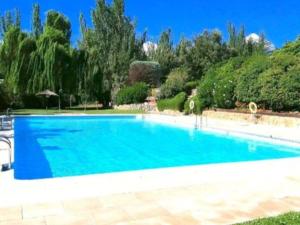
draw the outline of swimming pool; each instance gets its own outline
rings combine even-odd
[[[265,142],[240,138],[231,136],[185,128],[180,128],[144,120],[131,116],[78,116],[70,117],[57,116],[53,117],[20,117],[15,119],[15,153],[14,174],[16,179],[37,179],[95,174],[126,171],[185,166],[232,162],[250,161],[296,157],[300,157],[300,150],[294,147],[277,145]]]

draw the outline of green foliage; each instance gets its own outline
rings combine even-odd
[[[48,11],[47,16],[46,23],[46,27],[50,27],[58,31],[62,32],[62,33],[67,40],[69,40],[71,36],[71,24],[69,20],[62,14],[58,12],[51,10],[52,11]],[[40,29],[39,27],[38,29]]]
[[[130,65],[128,81],[131,85],[137,82],[144,82],[152,86],[153,87],[157,87],[160,83],[161,76],[162,74],[160,64],[156,62],[148,61],[135,61]]]
[[[186,101],[184,105],[184,113],[187,114],[192,114],[190,113],[197,114],[202,114],[202,112],[203,112],[205,108],[203,102],[196,96],[195,96],[191,98]],[[190,102],[193,101],[194,101],[194,108],[192,111],[190,108]]]
[[[190,60],[188,63],[188,67],[191,68],[192,74],[195,79],[200,79],[209,69],[212,66],[229,58],[230,56],[230,52],[227,47],[225,43],[222,42],[222,37],[219,31],[215,31],[211,32],[205,31],[202,34],[197,36],[194,41],[194,45],[190,52]]]
[[[178,62],[176,62],[178,66],[183,66],[187,67],[191,59],[191,54],[190,52],[193,46],[193,45],[192,41],[190,41],[184,38],[181,38],[181,39],[175,50],[177,61]],[[189,72],[191,72],[190,70]]]
[[[17,9],[16,9],[12,11],[6,11],[4,15],[0,15],[0,37],[4,37],[6,32],[8,32],[9,29],[13,27],[19,28],[20,30],[21,20],[20,11]]]
[[[259,81],[260,74],[265,71],[269,67],[270,61],[268,57],[264,55],[254,55],[246,60],[242,67],[240,68],[238,78],[237,77],[236,96],[238,101],[246,103],[253,102],[259,103],[260,102],[260,98],[261,84]]]
[[[187,82],[184,86],[184,89],[187,94],[190,95],[192,92],[192,90],[197,88],[199,84],[199,81],[191,81]]]
[[[41,35],[43,31],[43,27],[41,22],[40,13],[40,6],[38,4],[34,4],[33,8],[32,23],[32,34],[34,38],[38,39],[40,35]]]
[[[0,110],[4,110],[8,108],[12,102],[12,101],[9,95],[7,88],[2,84],[0,84]]]
[[[213,92],[214,98],[214,103],[216,107],[223,108],[234,108],[236,100],[235,91],[236,84],[237,70],[242,65],[243,61],[243,59],[239,57],[238,57],[230,59],[230,60],[226,63],[217,69],[216,73],[216,77],[214,93]]]
[[[276,54],[272,59],[272,63],[271,67],[260,75],[259,80],[261,84],[260,100],[262,101],[267,108],[270,108],[275,111],[288,110],[300,110],[300,89],[299,80],[300,68],[299,66],[300,60],[295,56],[287,54]]]
[[[163,77],[163,78],[170,73],[170,72],[176,65],[176,58],[175,53],[173,48],[173,44],[171,38],[171,31],[172,30],[168,29],[161,34],[157,49],[153,49],[153,53],[150,53],[151,59],[158,62],[161,66]]]
[[[209,107],[213,106],[214,102],[214,92],[215,84],[216,70],[215,68],[211,68],[202,79],[197,89],[197,95],[200,101],[203,103],[204,107]]]
[[[245,31],[245,27],[241,26],[239,31],[238,32],[236,28],[232,23],[228,23],[228,30],[229,38],[228,45],[233,54],[237,56],[250,56],[253,54],[263,54],[267,52],[266,45],[267,43],[263,34],[260,34],[259,42],[257,43],[250,39],[246,40]]]
[[[159,98],[163,99],[164,98],[168,98],[173,97],[184,90],[185,89],[185,85],[189,78],[187,71],[185,68],[177,68],[173,70],[172,70],[170,74],[169,74],[165,84],[162,85],[160,89],[160,94]]]
[[[32,75],[28,82],[27,89],[27,94],[34,94],[45,89],[49,89],[58,93],[62,89],[68,89],[64,91],[70,91],[70,87],[66,88],[68,83],[73,81],[69,78],[72,73],[70,73],[72,59],[71,59],[69,42],[71,41],[68,38],[70,30],[70,25],[68,20],[62,15],[51,10],[47,15],[47,21],[44,33],[39,38],[37,42],[37,50],[31,54],[28,72]]]
[[[172,98],[168,99],[159,100],[157,104],[158,110],[161,111],[168,110],[183,111],[184,107],[184,103],[185,103],[187,97],[186,93],[182,92]]]
[[[247,222],[239,224],[240,225],[296,225],[300,224],[300,213],[292,212],[289,213],[275,217],[260,219],[255,220],[250,222]]]
[[[243,58],[235,57],[222,64],[211,69],[205,76],[201,82],[198,88],[198,97],[205,107],[211,107],[213,106],[221,108],[234,108],[236,100],[235,92],[237,72],[238,68],[243,64]]]
[[[300,110],[300,82],[299,78],[300,70],[300,39],[288,43],[282,48],[273,52],[266,52],[267,41],[262,33],[258,43],[250,40],[245,40],[245,29],[242,25],[239,31],[230,23],[228,28],[229,42],[224,42],[219,31],[205,31],[197,36],[192,40],[188,40],[183,37],[177,46],[172,43],[171,30],[162,32],[157,47],[148,52],[143,52],[143,45],[147,39],[147,32],[137,37],[135,29],[136,23],[126,16],[124,11],[125,5],[123,0],[114,0],[109,3],[103,0],[96,0],[96,8],[92,10],[92,26],[88,27],[82,14],[80,16],[80,25],[82,36],[77,48],[71,47],[71,24],[68,18],[62,14],[53,10],[48,12],[45,21],[41,21],[39,4],[33,5],[32,29],[30,33],[21,31],[21,15],[19,10],[9,11],[0,16],[0,46],[0,70],[2,86],[1,91],[9,100],[13,99],[18,105],[30,105],[30,101],[39,102],[33,97],[37,92],[49,89],[57,93],[63,90],[64,96],[74,95],[82,103],[89,101],[99,101],[107,107],[121,89],[119,96],[120,102],[144,101],[145,91],[137,91],[134,87],[124,88],[136,91],[137,95],[129,94],[128,100],[122,88],[128,83],[132,84],[143,81],[154,87],[162,84],[160,98],[171,98],[182,92],[190,94],[192,89],[198,86],[198,97],[201,107],[210,107],[233,108],[236,101],[244,103],[257,102],[261,107],[278,111],[283,110]],[[161,105],[175,105],[177,98],[162,101]],[[201,80],[199,86],[197,80]]]
[[[298,37],[295,41],[291,42],[289,42],[280,49],[273,53],[278,54],[289,54],[299,56],[300,54],[300,37]]]
[[[145,102],[146,99],[148,95],[149,89],[148,85],[146,83],[140,82],[142,83],[137,83],[132,86],[126,87],[122,89],[117,93],[116,98],[116,104],[119,105],[126,104],[141,103]]]

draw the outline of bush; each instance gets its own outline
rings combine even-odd
[[[236,79],[238,72],[238,70],[243,62],[243,58],[237,57],[229,60],[225,63],[217,65],[213,68],[208,71],[202,80],[198,88],[198,94],[199,100],[203,103],[204,107],[210,107],[215,106],[221,108],[234,108],[236,99],[235,95]]]
[[[259,81],[261,84],[260,100],[266,107],[270,108],[275,111],[288,110],[300,110],[300,76],[299,78],[300,70],[300,60],[295,56],[285,54],[283,55],[278,55],[272,58],[272,66],[268,70],[261,74]]]
[[[159,63],[150,61],[135,61],[130,65],[128,81],[130,85],[132,85],[138,82],[144,82],[148,84],[152,87],[156,87],[159,86],[161,77],[162,77],[162,73],[161,68]]]
[[[172,70],[170,74],[169,74],[165,84],[162,85],[160,90],[160,94],[159,98],[163,99],[165,98],[169,98],[173,97],[179,93],[183,91],[184,91],[185,85],[188,80],[188,73],[186,69],[184,68],[177,68],[173,70]]]
[[[148,95],[149,88],[148,85],[142,82],[140,83],[136,83],[135,85],[127,87],[124,88],[119,91],[116,96],[116,104],[119,105],[125,104],[142,103],[145,101]]]
[[[260,97],[261,83],[259,82],[259,78],[262,72],[263,72],[268,69],[269,65],[269,59],[267,56],[257,55],[254,56],[249,58],[243,65],[239,72],[238,79],[237,78],[236,94],[237,100],[240,102],[246,103],[253,102],[259,103],[260,101]]]
[[[185,92],[189,95],[192,94],[192,90],[197,88],[198,84],[199,86],[199,81],[189,81],[191,82],[187,82],[184,87]]]
[[[214,103],[216,107],[229,109],[235,107],[236,98],[235,94],[236,82],[237,84],[236,79],[238,75],[238,70],[242,66],[243,62],[244,59],[240,57],[236,57],[229,60],[223,65],[217,69],[216,74],[216,81],[214,93]]]
[[[230,109],[235,107],[236,98],[235,95],[235,87],[236,83],[235,78],[233,75],[227,74],[227,75],[218,80],[215,86],[214,98],[214,102],[216,106],[216,107],[221,108]]]
[[[0,110],[4,110],[8,108],[9,106],[10,108],[11,100],[11,99],[7,90],[4,85],[5,84],[0,84]]]
[[[186,93],[182,92],[181,92],[173,98],[160,100],[158,101],[157,106],[159,111],[163,111],[168,109],[171,110],[179,111],[183,111],[184,107],[184,104],[187,97]]]
[[[204,109],[205,108],[203,103],[201,102],[197,96],[195,96],[185,102],[184,107],[184,113],[186,114],[190,114],[191,112],[190,108],[189,106],[191,101],[193,100],[195,104],[195,106],[193,110],[193,113],[196,114],[202,114],[202,113]]]
[[[205,107],[209,107],[213,106],[214,102],[214,98],[213,94],[214,94],[215,83],[216,71],[215,69],[212,69],[207,72],[207,73],[203,78],[200,83],[197,89],[197,96],[204,106]]]

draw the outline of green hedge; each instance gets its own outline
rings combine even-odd
[[[191,82],[187,82],[184,87],[186,93],[189,95],[192,93],[192,90],[197,88],[199,84],[199,81],[189,81]]]
[[[142,83],[136,83],[135,85],[127,87],[124,88],[119,91],[116,96],[116,104],[119,105],[126,104],[143,103],[146,99],[148,95],[149,89],[148,85],[144,83],[140,82]]]
[[[170,98],[175,96],[179,93],[184,91],[185,87],[186,82],[187,83],[189,76],[188,78],[188,73],[186,68],[177,68],[173,70],[172,70],[167,79],[165,83],[162,86],[161,85],[159,98],[161,99]]]
[[[158,101],[157,106],[159,111],[170,110],[183,111],[184,107],[184,104],[187,97],[186,93],[182,92],[180,93],[174,97],[173,98],[160,100]]]
[[[184,113],[186,114],[190,114],[191,112],[190,108],[189,106],[191,101],[193,100],[195,104],[195,106],[193,110],[193,113],[196,114],[202,114],[202,113],[204,109],[205,108],[203,103],[201,102],[197,96],[196,96],[192,97],[193,98],[187,100],[184,105]]]
[[[235,89],[237,100],[240,102],[246,103],[253,102],[259,103],[260,102],[260,98],[261,84],[259,81],[260,74],[266,70],[270,65],[269,61],[270,61],[268,57],[264,55],[255,55],[246,60],[246,61],[241,68],[237,79],[237,83],[236,90]]]

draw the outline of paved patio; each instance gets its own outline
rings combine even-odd
[[[209,225],[228,224],[249,220],[255,218],[275,215],[293,210],[300,210],[300,196],[291,196],[273,197],[274,189],[284,189],[287,184],[300,188],[300,180],[290,177],[280,181],[273,189],[260,191],[253,186],[259,186],[262,184],[240,183],[228,183],[221,186],[211,185],[201,186],[188,186],[184,187],[163,189],[154,191],[119,194],[75,200],[59,201],[36,204],[31,204],[0,209],[0,225],[21,225],[25,224],[36,225],[80,225],[116,225],[134,224],[139,225],[196,225],[205,224]],[[254,191],[249,192],[249,188]]]
[[[63,179],[54,179],[35,181],[25,181],[13,182],[5,188],[3,176],[0,176],[1,187],[0,192],[0,225],[28,224],[32,225],[39,224],[56,225],[63,224],[126,225],[124,224],[149,225],[159,224],[166,225],[187,225],[191,224],[224,225],[245,221],[260,217],[272,216],[291,211],[300,211],[300,188],[299,159],[289,159],[257,162],[193,167],[155,170],[72,178],[67,182]],[[14,199],[14,192],[19,202],[8,202],[10,198]],[[6,201],[10,206],[4,207]]]

